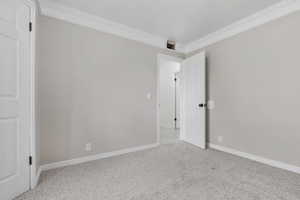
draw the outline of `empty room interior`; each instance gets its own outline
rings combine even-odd
[[[300,0],[234,0],[230,1],[208,0],[134,0],[130,1],[104,0],[0,0],[0,200],[300,200]]]

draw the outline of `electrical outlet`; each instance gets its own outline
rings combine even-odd
[[[222,143],[223,141],[223,136],[218,136],[217,139],[219,143]]]
[[[91,143],[87,143],[85,146],[85,151],[91,151],[92,149],[92,144]]]

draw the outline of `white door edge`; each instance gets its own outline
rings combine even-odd
[[[36,23],[38,15],[39,9],[37,4],[35,0],[22,0],[30,9],[30,18],[32,25],[32,30],[30,36],[30,63],[31,85],[31,117],[30,121],[31,125],[30,140],[30,155],[28,156],[32,156],[32,164],[30,167],[30,178],[29,182],[30,188],[31,189],[35,188],[38,182],[39,177],[39,173],[37,163],[37,152],[38,150],[36,146],[36,139],[37,141],[36,134],[36,29],[37,23]]]

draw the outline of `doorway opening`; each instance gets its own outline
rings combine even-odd
[[[158,120],[159,141],[161,144],[176,143],[180,138],[180,119],[181,121],[180,112],[180,99],[181,94],[180,81],[181,77],[180,76],[181,65],[182,59],[175,57],[164,55],[159,55],[158,58],[158,104],[159,122]]]
[[[206,86],[206,61],[205,52],[201,52],[185,59],[163,55],[158,55],[157,84],[157,140],[159,144],[174,143],[180,140],[204,149],[206,148]]]

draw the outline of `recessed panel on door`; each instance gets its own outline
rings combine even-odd
[[[17,175],[18,157],[18,145],[19,141],[18,128],[18,123],[17,119],[0,119],[0,132],[1,136],[0,145],[0,161],[1,165],[0,176],[0,181],[8,179],[16,175]]]
[[[0,37],[0,53],[1,57],[0,62],[0,96],[5,97],[16,97],[17,93],[17,75],[18,77],[17,71],[18,73],[17,66],[17,43],[16,39],[10,37],[3,34],[1,34]]]

